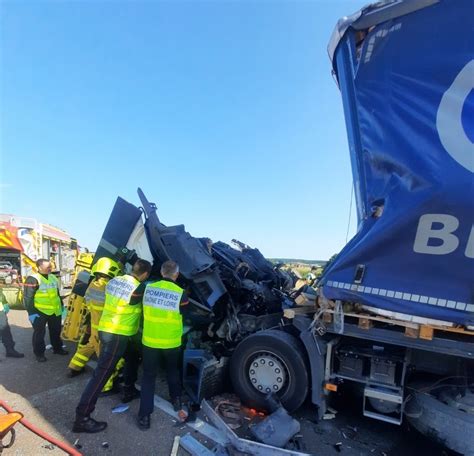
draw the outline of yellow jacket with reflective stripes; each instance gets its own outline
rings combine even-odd
[[[99,324],[99,331],[128,336],[136,334],[138,330],[142,309],[140,304],[130,305],[130,301],[134,292],[141,283],[131,275],[124,275],[110,280],[106,286],[105,293],[105,302],[101,318]]]
[[[180,304],[182,295],[184,290],[175,283],[166,280],[162,280],[147,285],[145,291],[143,301],[143,306],[144,324],[142,341],[143,345],[153,348],[175,348],[181,346],[181,342],[183,331],[182,317],[180,311]]]
[[[58,281],[55,275],[48,274],[47,280],[42,274],[33,274],[30,276],[34,277],[38,281],[39,287],[36,291],[34,297],[34,307],[38,310],[47,315],[54,315],[58,316],[62,314],[61,301],[58,292]]]
[[[104,277],[100,277],[92,281],[88,287],[84,296],[87,308],[91,314],[91,327],[97,330],[99,325],[95,323],[95,320],[99,320],[101,315],[103,311],[105,300],[105,292],[106,286],[110,279]],[[92,318],[93,314],[97,315],[97,318]]]

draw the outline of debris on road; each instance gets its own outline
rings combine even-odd
[[[180,444],[180,436],[175,436],[174,439],[172,449],[170,455],[171,456],[177,456]]]
[[[240,438],[225,422],[207,401],[203,399],[202,404],[202,409],[209,419],[212,424],[221,432],[225,435],[231,446],[240,452],[251,454],[255,456],[302,456],[307,455],[306,453],[280,448],[263,443],[257,442],[243,438]]]
[[[254,437],[261,442],[270,445],[282,448],[287,444],[292,437],[300,431],[300,423],[289,415],[287,411],[283,407],[279,407],[278,409],[259,423],[251,427],[250,430]]]
[[[343,428],[340,431],[342,435],[345,439],[354,439],[357,434],[357,427],[347,426]]]
[[[119,405],[115,407],[112,409],[112,413],[122,413],[128,410],[129,410],[129,405],[125,404],[119,404]]]
[[[180,446],[193,456],[214,456],[214,453],[203,445],[188,433],[186,435],[180,438],[179,443]]]

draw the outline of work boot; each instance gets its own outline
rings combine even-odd
[[[122,403],[126,403],[130,402],[139,397],[140,397],[140,391],[133,386],[126,386],[123,388]]]
[[[68,373],[66,374],[68,378],[73,378],[83,373],[84,373],[84,369],[76,370],[72,369],[68,369]]]
[[[95,433],[103,431],[107,426],[107,422],[99,422],[88,416],[89,417],[77,417],[75,421],[73,426],[72,431],[78,433]]]
[[[40,362],[46,362],[47,360],[47,358],[43,355],[37,355],[36,358],[37,361]]]
[[[117,394],[121,392],[121,388],[116,384],[114,384],[112,388],[106,391],[102,391],[99,395],[99,397],[106,397],[111,396]]]
[[[55,354],[64,355],[68,355],[69,353],[68,351],[63,349],[62,347],[61,349],[55,350],[52,352]]]
[[[19,358],[23,358],[24,356],[24,354],[22,353],[20,353],[13,348],[6,350],[6,357]]]
[[[184,408],[182,404],[181,398],[176,398],[172,400],[172,404],[175,412],[176,411],[177,412],[179,421],[181,422],[185,422],[186,421],[188,417],[188,413],[184,410]]]
[[[150,425],[151,419],[150,415],[146,415],[142,417],[139,416],[137,422],[138,427],[142,430],[146,430],[150,429]]]

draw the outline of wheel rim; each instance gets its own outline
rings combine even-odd
[[[248,376],[251,384],[256,390],[264,394],[280,392],[288,383],[289,379],[289,371],[284,361],[279,357],[273,353],[269,352],[260,352],[253,356],[249,364],[248,371]]]

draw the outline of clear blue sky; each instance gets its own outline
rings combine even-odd
[[[189,1],[5,1],[1,1],[1,212],[32,217],[68,230],[84,246],[95,249],[117,195],[138,205],[136,187],[141,186],[148,197],[158,205],[160,219],[167,225],[183,223],[191,234],[228,242],[232,237],[259,248],[267,257],[327,258],[345,245],[352,180],[340,94],[332,78],[326,47],[337,19],[362,7],[365,1],[215,1],[211,2]]]

